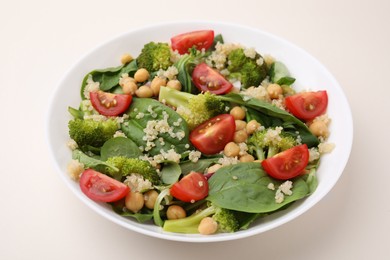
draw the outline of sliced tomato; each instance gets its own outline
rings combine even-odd
[[[208,182],[204,175],[200,173],[196,172],[191,172],[173,185],[170,190],[170,194],[177,199],[186,202],[194,202],[205,198],[208,194],[209,189]]]
[[[223,150],[226,144],[233,140],[234,135],[236,127],[235,124],[235,120],[233,116],[229,114],[222,114],[208,120],[197,127],[191,132],[189,138],[192,144],[201,152],[207,155],[214,154],[219,152]]]
[[[101,91],[95,92],[90,92],[90,99],[93,107],[101,114],[107,116],[116,116],[121,114],[125,112],[130,105],[132,100],[132,96],[128,94],[117,94],[109,93]]]
[[[287,109],[295,116],[303,120],[307,121],[311,120],[320,115],[324,113],[327,107],[328,103],[328,99],[327,92],[324,90],[320,91],[314,92],[305,92],[286,97],[285,102]]]
[[[264,169],[271,177],[282,180],[285,180],[293,178],[301,174],[304,170],[308,163],[309,157],[309,151],[307,146],[308,145],[305,144],[296,146],[277,154],[270,158],[265,159],[261,163]]]
[[[199,63],[194,69],[192,75],[192,79],[195,85],[199,90],[204,92],[208,91],[215,94],[224,94],[229,92],[234,86],[222,75],[216,70],[210,67],[205,63]]]
[[[95,201],[104,202],[112,202],[117,201],[125,197],[130,190],[130,188],[126,185],[106,175],[91,169],[86,169],[82,174],[80,178],[79,184],[82,191],[86,196]]]
[[[188,52],[189,49],[195,46],[195,48],[199,50],[203,49],[208,50],[206,49],[210,48],[213,43],[214,39],[214,31],[212,30],[200,30],[198,31],[194,31],[181,34],[175,36],[171,38],[171,46],[173,50],[176,50],[181,54],[189,53]]]

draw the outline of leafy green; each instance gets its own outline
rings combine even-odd
[[[113,172],[118,172],[119,170],[118,168],[109,164],[102,160],[88,156],[88,155],[77,149],[72,152],[72,159],[77,160],[84,165],[85,168],[91,168],[96,170],[100,170],[107,167]]]
[[[295,78],[291,77],[290,73],[286,66],[281,62],[277,61],[276,61],[271,65],[270,72],[269,71],[270,75],[271,82],[276,83],[280,85],[286,85],[290,86],[291,85],[295,82]]]
[[[87,84],[87,80],[91,75],[94,82],[100,82],[99,88],[103,91],[108,91],[110,90],[119,84],[119,80],[122,74],[126,73],[132,76],[136,72],[138,68],[136,60],[134,60],[129,63],[120,66],[103,69],[94,70],[88,73],[84,78],[82,82],[81,91],[80,93],[83,100],[87,97],[84,96],[84,90]]]
[[[253,213],[265,213],[275,211],[292,202],[303,198],[309,194],[309,188],[307,183],[300,177],[293,179],[292,195],[286,195],[283,202],[279,203],[275,202],[275,191],[268,188],[269,183],[273,183],[276,189],[284,182],[272,178],[268,176],[258,163],[240,163],[233,165],[224,167],[218,170],[209,180],[209,193],[207,200],[222,208],[244,212]]]
[[[126,135],[126,136],[136,143],[138,147],[142,147],[146,148],[148,145],[148,141],[144,131],[149,126],[147,125],[157,121],[160,123],[166,119],[171,130],[171,133],[167,132],[158,132],[157,137],[152,141],[155,145],[147,152],[151,155],[156,155],[161,154],[161,150],[168,151],[173,149],[179,154],[184,153],[189,145],[189,130],[187,125],[180,115],[178,114],[172,109],[153,99],[145,98],[133,98],[133,100],[128,113],[130,118],[120,125],[122,130]],[[185,134],[183,138],[175,137],[177,133]]]
[[[105,142],[101,148],[101,152],[100,153],[102,160],[106,160],[111,157],[120,156],[122,156],[130,158],[137,158],[142,155],[142,153],[137,145],[130,139],[123,137],[115,137],[117,138],[112,138]]]
[[[178,163],[174,162],[165,162],[161,171],[161,179],[163,183],[168,184],[173,184],[178,181],[180,176],[182,172],[180,167]]]

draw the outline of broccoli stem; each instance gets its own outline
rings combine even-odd
[[[212,205],[207,208],[186,218],[171,220],[166,220],[163,226],[163,230],[165,231],[179,233],[199,233],[198,228],[199,225],[202,219],[216,213],[217,209],[215,206]]]
[[[161,87],[160,89],[159,96],[159,100],[160,102],[164,102],[172,106],[177,107],[181,106],[186,107],[188,106],[188,100],[194,97],[194,95],[186,92],[178,91],[174,89],[167,87]]]
[[[269,158],[275,155],[279,152],[279,149],[277,147],[273,146],[269,146],[268,149],[267,158]]]

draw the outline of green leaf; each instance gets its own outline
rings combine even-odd
[[[101,159],[105,161],[109,158],[112,157],[119,156],[123,156],[129,158],[140,158],[138,157],[142,155],[142,153],[139,148],[132,140],[125,137],[115,137],[117,138],[112,138],[105,142],[101,148]]]
[[[113,165],[108,164],[104,161],[91,157],[87,155],[81,151],[76,149],[72,153],[72,159],[77,160],[84,165],[85,168],[91,168],[96,170],[100,170],[101,168],[99,167],[108,167],[114,170],[114,172],[118,172],[119,170],[118,168],[111,166]]]
[[[216,172],[209,180],[209,195],[207,199],[219,207],[249,213],[265,213],[275,211],[292,202],[303,198],[309,194],[309,188],[306,182],[301,178],[297,178],[293,180],[292,195],[286,195],[282,203],[275,202],[275,191],[268,188],[269,183],[273,183],[276,189],[285,181],[276,180],[268,176],[258,163],[239,163],[234,165],[223,167]]]
[[[181,139],[176,137],[168,132],[164,133],[160,131],[157,135],[157,138],[152,141],[155,146],[146,152],[153,156],[161,154],[161,150],[168,151],[173,149],[180,154],[184,153],[189,145],[189,129],[183,118],[172,109],[153,99],[145,98],[133,98],[133,100],[128,113],[130,118],[121,124],[121,128],[127,137],[137,144],[137,146],[146,148],[148,142],[145,138],[145,133],[144,131],[147,127],[148,123],[164,120],[164,117],[168,116],[167,122],[173,133],[181,133],[185,136]],[[137,118],[141,113],[143,116]]]
[[[119,80],[122,74],[126,73],[133,77],[138,68],[136,61],[137,60],[133,60],[133,61],[124,65],[102,69],[94,70],[88,73],[84,78],[81,87],[81,92],[80,90],[81,97],[84,101],[85,97],[84,94],[84,90],[87,84],[87,80],[91,74],[93,81],[100,83],[100,90],[108,92],[119,84]]]
[[[270,72],[270,76],[271,82],[276,83],[280,85],[290,85],[294,83],[295,82],[295,78],[291,77],[289,70],[287,68],[282,62],[276,61],[271,65]]]
[[[218,162],[219,158],[220,157],[216,158],[200,159],[197,162],[187,161],[180,163],[180,167],[183,174],[185,175],[191,172],[191,171],[200,172],[204,172],[211,164],[216,163]]]
[[[173,184],[178,181],[180,176],[182,172],[180,167],[178,163],[174,162],[165,162],[161,171],[161,179],[163,183],[168,184]]]

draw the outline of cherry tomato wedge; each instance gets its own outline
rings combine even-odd
[[[305,92],[286,97],[285,102],[287,108],[293,115],[302,120],[309,121],[320,115],[324,113],[327,107],[328,103],[328,98],[327,93],[324,89],[323,91],[311,92]]]
[[[117,94],[109,93],[101,91],[95,92],[90,92],[90,99],[93,107],[101,114],[107,116],[116,116],[121,114],[125,112],[131,103],[132,99],[132,96],[128,94]]]
[[[205,63],[199,63],[194,69],[192,75],[192,79],[195,85],[199,90],[204,92],[208,91],[215,94],[224,94],[229,92],[234,86],[222,75],[216,70],[210,67]]]
[[[296,146],[275,155],[275,156],[266,159],[261,162],[263,168],[271,177],[282,180],[285,180],[293,178],[301,174],[304,170],[308,163],[309,157],[309,151],[307,146],[308,145],[305,144]]]
[[[208,195],[209,188],[207,179],[205,178],[203,174],[196,172],[191,172],[173,185],[170,190],[170,194],[177,199],[186,202],[194,202],[200,200],[204,198]]]
[[[234,117],[229,114],[222,114],[208,120],[197,127],[191,132],[189,138],[192,144],[201,152],[208,155],[214,154],[219,152],[223,150],[226,144],[233,140],[234,135],[236,127]]]
[[[208,50],[206,49],[210,48],[213,43],[214,39],[214,31],[212,30],[201,30],[197,31],[194,31],[181,34],[175,36],[171,38],[171,45],[173,50],[177,50],[180,54],[184,54],[189,52],[187,51],[194,46],[195,46],[195,48],[199,50],[203,49]]]
[[[79,184],[82,191],[86,196],[95,201],[104,202],[112,202],[117,201],[125,197],[130,190],[130,188],[126,185],[106,175],[91,169],[86,169],[82,174],[80,178]]]

